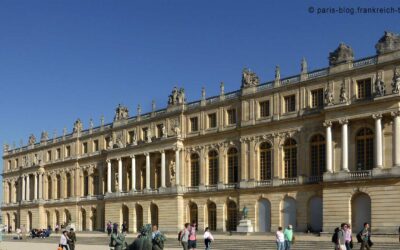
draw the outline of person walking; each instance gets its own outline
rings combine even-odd
[[[118,224],[115,223],[113,226],[113,230],[110,239],[110,244],[109,242],[110,249],[118,250],[122,250],[125,245],[125,237],[124,235],[119,233],[118,230]]]
[[[189,225],[190,225],[189,223],[185,223],[184,225],[184,229],[183,229],[180,237],[180,241],[183,248],[183,250],[188,250],[189,231]]]
[[[128,232],[127,224],[125,220],[122,225],[122,233],[124,233]]]
[[[345,224],[344,226],[345,238],[345,242],[346,250],[351,250],[353,248],[352,243],[353,245],[352,238],[352,233],[351,229],[350,224]]]
[[[203,236],[205,245],[205,250],[211,250],[211,242],[215,240],[214,239],[210,231],[209,232],[209,227],[207,227],[206,226],[205,231]]]
[[[110,220],[107,224],[107,231],[109,237],[112,231],[112,224]]]
[[[69,231],[68,236],[69,240],[68,243],[70,250],[75,250],[76,235],[73,228],[70,228],[70,233]]]
[[[286,250],[290,250],[291,248],[293,237],[293,232],[292,225],[288,225],[288,226],[284,231],[284,236],[285,244],[284,242],[285,247],[284,249]]]
[[[196,230],[197,225],[195,221],[192,221],[192,223],[189,227],[189,237],[188,246],[189,250],[196,250],[197,245]]]
[[[361,235],[361,246],[360,250],[370,250],[372,245],[372,243],[370,239],[369,223],[365,222],[367,223],[364,223],[364,227],[359,234]]]
[[[61,235],[60,239],[59,246],[60,247],[63,249],[65,248],[66,250],[70,250],[68,243],[69,239],[70,240],[67,235],[67,232],[68,231],[64,230]]]
[[[345,235],[344,226],[347,224],[343,223],[342,222],[340,229],[336,232],[336,236],[335,249],[338,250],[346,250],[345,241]]]
[[[277,230],[276,234],[277,250],[284,250],[284,245],[285,247],[284,242],[285,244],[284,233],[282,231],[282,227],[278,227],[278,232]]]

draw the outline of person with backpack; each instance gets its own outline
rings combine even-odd
[[[184,225],[184,229],[179,232],[178,237],[179,240],[183,248],[183,250],[188,250],[189,233],[189,223],[185,223]]]
[[[345,238],[344,227],[345,223],[342,223],[340,229],[339,227],[335,229],[334,233],[332,237],[332,241],[335,245],[335,250],[346,250],[345,242]]]
[[[293,238],[293,234],[292,225],[288,225],[288,226],[284,231],[285,246],[285,250],[290,250],[291,248]]]
[[[358,237],[358,240],[361,240],[361,246],[360,250],[366,250],[364,249],[370,250],[373,244],[370,239],[369,223],[365,222],[367,223],[364,223],[364,227],[359,233],[357,237]]]
[[[188,246],[189,250],[196,250],[197,245],[196,232],[196,226],[197,226],[195,221],[192,221],[192,223],[189,227],[189,235]]]
[[[205,229],[204,236],[205,250],[211,250],[211,242],[215,240],[214,239],[212,235],[209,230],[209,227],[206,227]]]

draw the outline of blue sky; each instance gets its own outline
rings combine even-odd
[[[356,59],[375,54],[374,46],[385,30],[400,32],[399,23],[400,14],[309,14],[309,7],[319,8],[328,7],[342,8],[373,7],[400,7],[397,1],[234,1],[184,0],[136,1],[44,0],[38,1],[24,0],[2,0],[0,4],[0,142],[19,143],[21,138],[26,144],[28,136],[32,133],[38,138],[42,130],[47,130],[51,136],[55,130],[60,135],[64,127],[71,131],[74,121],[80,117],[86,128],[91,117],[97,126],[103,114],[107,123],[112,120],[115,107],[120,103],[129,107],[131,115],[135,115],[137,105],[141,104],[144,112],[149,111],[153,98],[158,108],[164,107],[174,84],[185,88],[188,101],[200,99],[202,85],[206,88],[207,97],[219,93],[219,82],[224,80],[226,92],[240,88],[241,73],[242,67],[249,67],[258,74],[263,82],[273,79],[275,65],[280,65],[282,77],[299,73],[301,57],[305,57],[311,70],[327,66],[329,52],[334,50],[341,41],[353,47]]]

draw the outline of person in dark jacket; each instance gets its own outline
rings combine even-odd
[[[76,235],[73,228],[70,228],[70,233],[69,231],[68,236],[69,240],[68,243],[70,250],[75,250]]]

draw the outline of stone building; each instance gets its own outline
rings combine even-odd
[[[214,230],[225,231],[236,230],[241,209],[245,206],[250,210],[248,216],[257,232],[266,232],[291,223],[297,231],[331,231],[342,222],[350,222],[357,231],[365,221],[370,222],[375,232],[393,233],[400,223],[400,96],[400,36],[386,31],[376,46],[376,55],[354,61],[353,49],[343,43],[329,55],[329,67],[309,72],[304,58],[301,64],[301,74],[283,79],[277,66],[274,81],[261,83],[257,75],[246,69],[242,72],[241,89],[225,94],[223,82],[218,96],[207,98],[203,88],[201,100],[188,103],[183,89],[174,88],[168,99],[168,107],[160,110],[153,109],[150,113],[142,114],[139,106],[136,116],[129,116],[127,107],[117,106],[113,123],[93,127],[92,121],[86,130],[79,119],[74,123],[73,132],[50,138],[45,131],[38,142],[34,135],[30,136],[28,145],[19,147],[5,145],[3,156],[3,201],[1,209],[4,223],[15,229],[23,225],[27,228],[43,228],[50,225],[74,223],[78,230],[103,230],[107,221],[121,223],[126,220],[130,231],[137,231],[140,226],[146,223],[158,224],[163,231],[177,231],[186,222],[196,220],[201,229],[207,226]]]

